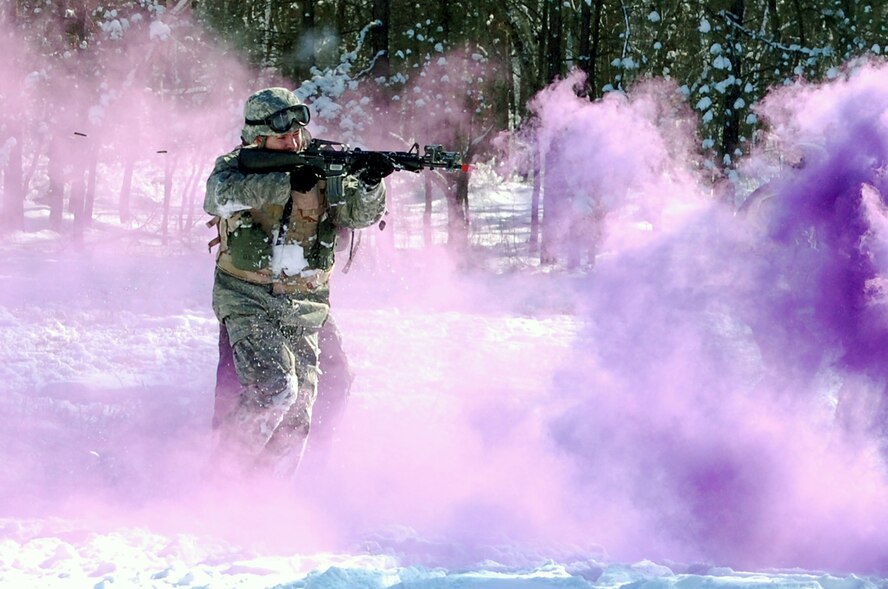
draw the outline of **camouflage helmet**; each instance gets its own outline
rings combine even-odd
[[[252,143],[258,136],[282,136],[304,127],[309,122],[310,114],[307,106],[303,105],[293,92],[285,88],[277,87],[264,89],[253,94],[247,99],[244,109],[244,125],[241,135],[244,145]]]

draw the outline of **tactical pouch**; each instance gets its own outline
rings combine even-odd
[[[238,269],[254,271],[264,269],[269,267],[272,255],[272,246],[270,238],[261,227],[250,220],[245,219],[236,229],[229,234],[227,239],[228,249],[232,264]]]
[[[334,248],[337,236],[337,228],[328,217],[319,222],[317,232],[317,236],[308,253],[306,258],[309,265],[312,269],[328,270],[333,266],[334,260]]]

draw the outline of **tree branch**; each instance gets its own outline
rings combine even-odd
[[[746,27],[736,22],[731,14],[724,10],[718,12],[718,14],[728,25],[734,28],[743,34],[772,48],[791,53],[796,53],[812,57],[826,56],[831,55],[831,48],[828,46],[820,48],[809,48],[798,45],[787,45],[769,38]]]

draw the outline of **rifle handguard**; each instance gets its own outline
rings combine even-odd
[[[260,173],[289,172],[302,165],[306,165],[306,162],[300,162],[296,157],[300,154],[293,152],[254,148],[248,149],[241,149],[238,156],[238,163],[240,171],[244,173]]]

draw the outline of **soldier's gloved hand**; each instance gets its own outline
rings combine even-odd
[[[352,169],[352,173],[356,174],[364,183],[370,186],[376,186],[385,177],[394,172],[394,167],[390,160],[382,154],[377,152],[369,152],[361,154]]]
[[[300,166],[290,172],[290,182],[291,190],[299,192],[307,192],[313,188],[324,176],[324,171],[315,166]]]

